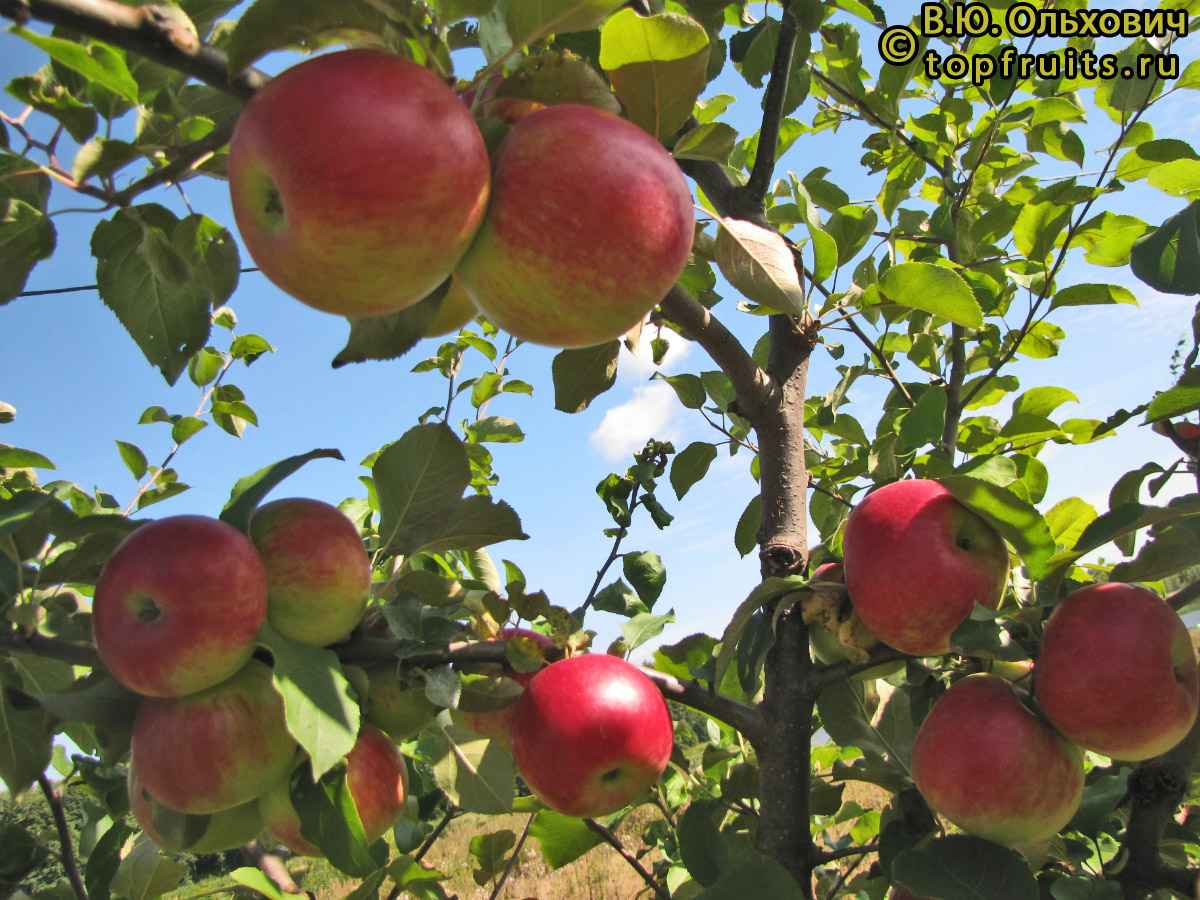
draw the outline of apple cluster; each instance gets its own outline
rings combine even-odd
[[[451,280],[431,335],[453,330],[481,311],[495,324],[523,340],[559,347],[587,346],[617,338],[637,325],[672,287],[689,259],[693,234],[692,198],[684,176],[668,152],[653,136],[609,111],[586,105],[509,102],[493,122],[509,130],[491,155],[467,102],[475,102],[481,92],[467,90],[463,98],[428,69],[385,50],[353,49],[310,58],[275,77],[244,107],[230,145],[228,171],[234,214],[242,239],[258,267],[275,284],[311,307],[352,317],[381,316],[411,307]]]
[[[935,702],[918,729],[912,752],[912,778],[929,805],[967,833],[1012,846],[1047,840],[1069,823],[1082,801],[1085,750],[1121,761],[1141,761],[1168,751],[1188,733],[1196,719],[1200,693],[1196,654],[1186,626],[1171,605],[1144,587],[1120,583],[1096,583],[1071,592],[1055,608],[1043,626],[1036,662],[1012,667],[1021,682],[1032,676],[1032,697],[996,672],[977,672],[958,679]],[[997,609],[1008,586],[1009,554],[1003,537],[935,480],[915,479],[891,483],[872,492],[852,510],[843,533],[843,563],[827,563],[813,572],[812,637],[814,657],[827,664],[845,658],[863,659],[880,642],[913,656],[942,655],[951,651],[951,635],[977,605]],[[857,677],[876,678],[890,673],[887,667],[873,667]],[[839,600],[845,595],[852,609],[846,614]]]
[[[345,639],[362,618],[369,598],[370,564],[355,524],[334,506],[304,497],[264,503],[253,515],[248,536],[223,521],[199,515],[174,516],[147,523],[128,536],[108,558],[98,580],[93,601],[93,632],[99,657],[114,679],[144,697],[133,722],[128,787],[131,811],[150,838],[165,847],[203,853],[241,846],[267,829],[296,853],[319,854],[319,849],[300,835],[299,818],[290,799],[291,776],[308,759],[288,730],[282,698],[275,687],[271,667],[255,655],[259,630],[266,622],[283,637],[320,647]],[[398,748],[381,730],[365,724],[346,759],[346,782],[369,840],[375,839],[398,820],[406,797],[407,768]]]

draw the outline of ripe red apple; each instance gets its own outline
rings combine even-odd
[[[176,697],[202,690],[231,677],[246,664],[254,650],[256,633],[267,615],[266,573],[254,545],[237,529],[217,519],[196,515],[180,515],[149,522],[127,536],[108,558],[96,584],[92,609],[93,633],[98,655],[111,674],[128,689],[153,697]]]
[[[452,89],[431,71],[398,55],[375,49],[354,49],[310,58],[277,75],[244,107],[229,147],[228,174],[235,218],[242,238],[256,264],[271,281],[306,304],[325,311],[350,316],[376,316],[404,309],[426,296],[451,274],[476,232],[487,204],[490,178],[487,152],[475,121]]]
[[[515,702],[500,709],[473,711],[458,709],[452,711],[451,715],[454,722],[506,747],[510,746],[509,730],[515,706]],[[556,646],[552,638],[529,629],[512,627],[502,629],[497,639],[506,641],[513,638],[523,638],[534,641],[546,648],[551,648]],[[502,674],[513,680],[523,689],[527,687],[537,672],[521,672],[510,669]],[[501,678],[501,672],[494,670],[494,677]]]
[[[162,805],[144,789],[134,767],[130,765],[127,776],[127,791],[131,810],[139,826],[154,843],[169,850],[184,850],[197,855],[215,853],[243,846],[258,837],[265,826],[256,799],[239,806],[209,815],[194,816],[178,812]]]
[[[256,510],[250,522],[250,536],[263,561],[267,577],[267,620],[276,632],[297,641],[324,647],[348,636],[362,618],[369,600],[371,579],[369,558],[356,526],[339,508],[310,498],[288,498],[265,503]]]
[[[492,323],[526,341],[558,347],[588,346],[619,337],[638,323],[667,294],[688,261],[693,235],[692,199],[686,180],[670,155],[652,136],[626,120],[590,106],[563,103],[532,112],[518,120],[493,155],[492,202],[479,233],[457,270],[471,298]]]
[[[1175,610],[1156,594],[1137,586],[1119,583],[1089,585],[1068,595],[1054,610],[1045,625],[1034,671],[1035,697],[1046,716],[1066,736],[1087,749],[1121,760],[1136,761],[1159,755],[1179,742],[1195,722],[1200,694],[1196,657],[1187,628]]]
[[[1004,539],[984,520],[961,504],[948,489],[930,479],[898,481],[873,491],[854,507],[846,524],[843,541],[845,580],[851,601],[865,625],[886,645],[916,656],[948,653],[950,635],[978,603],[989,608],[997,607],[1006,589],[1010,559]]]
[[[363,720],[386,732],[396,742],[413,737],[432,723],[440,708],[427,697],[423,683],[410,673],[398,671],[398,664],[386,662],[365,667],[366,692],[363,707]]]
[[[843,620],[834,613],[831,618],[813,622],[809,627],[810,643],[816,660],[826,665],[831,665],[850,658],[853,649],[866,654],[880,643],[877,637],[864,626],[855,611],[851,610],[850,618]],[[818,566],[809,577],[815,583],[845,584],[842,563],[830,562]],[[873,680],[885,677],[898,671],[904,667],[904,661],[896,661],[872,667],[852,676],[855,680]],[[842,642],[843,628],[853,642],[850,646]]]
[[[956,682],[935,703],[918,730],[913,746],[912,773],[916,785],[931,807],[968,833],[1004,844],[1015,845],[1049,839],[1071,820],[1083,795],[1083,752],[1027,707],[1011,682],[990,673],[975,673]]]
[[[1189,441],[1195,441],[1200,438],[1200,424],[1186,421],[1174,422],[1176,432],[1182,439]]]
[[[673,724],[665,702],[655,685],[639,668],[619,658],[602,654],[588,654],[557,661],[538,672],[513,707],[510,735],[512,753],[517,769],[534,794],[547,806],[567,816],[599,817],[623,808],[654,783],[666,767],[673,748]]]
[[[191,814],[215,813],[254,800],[285,774],[297,746],[286,726],[283,701],[274,686],[270,666],[253,658],[233,677],[203,691],[179,698],[149,698],[141,704],[134,722],[131,741],[132,759],[144,787],[155,799],[172,809]]]
[[[346,783],[363,827],[367,843],[374,843],[399,820],[407,798],[407,770],[405,761],[396,745],[380,730],[368,727],[361,731],[354,745],[346,757]],[[258,801],[262,817],[273,835],[293,852],[301,855],[319,857],[325,854],[302,836],[300,828],[300,818],[291,799],[290,788],[293,772],[306,758],[301,752],[285,775],[274,784]]]

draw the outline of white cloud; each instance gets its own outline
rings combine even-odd
[[[682,408],[677,400],[673,389],[665,383],[657,382],[635,386],[631,399],[607,411],[598,427],[589,437],[590,445],[608,461],[627,460],[633,452],[641,449],[649,438],[678,442],[682,434],[680,415]]]
[[[622,343],[618,365],[618,376],[635,382],[643,382],[649,379],[654,372],[659,371],[665,374],[672,374],[680,369],[691,353],[693,343],[674,332],[663,329],[662,338],[668,341],[669,348],[661,366],[655,366],[650,342],[658,335],[658,329],[648,326],[641,331],[637,354],[632,354]]]

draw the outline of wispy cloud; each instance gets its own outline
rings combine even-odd
[[[632,453],[642,448],[648,439],[655,438],[662,440],[679,441],[683,431],[681,419],[682,409],[672,388],[662,381],[635,386],[631,399],[607,411],[598,427],[589,437],[590,445],[607,460],[613,462],[628,459]]]

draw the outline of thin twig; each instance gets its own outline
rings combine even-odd
[[[529,814],[525,827],[512,852],[503,871],[488,900],[497,900],[502,889],[519,857],[521,850],[529,834],[530,828],[537,812]]]
[[[88,900],[88,895],[79,868],[71,832],[64,811],[60,795],[43,772],[38,775],[37,782],[51,810],[61,847],[61,861],[76,900]]]
[[[623,845],[610,829],[590,818],[584,818],[585,824],[622,856],[630,866],[634,869],[661,900],[671,900],[670,894],[639,861]]]
[[[770,188],[776,164],[778,142],[799,30],[799,24],[789,4],[785,2],[770,75],[763,103],[764,110],[755,160],[746,187],[747,192],[760,203],[764,202]]]

